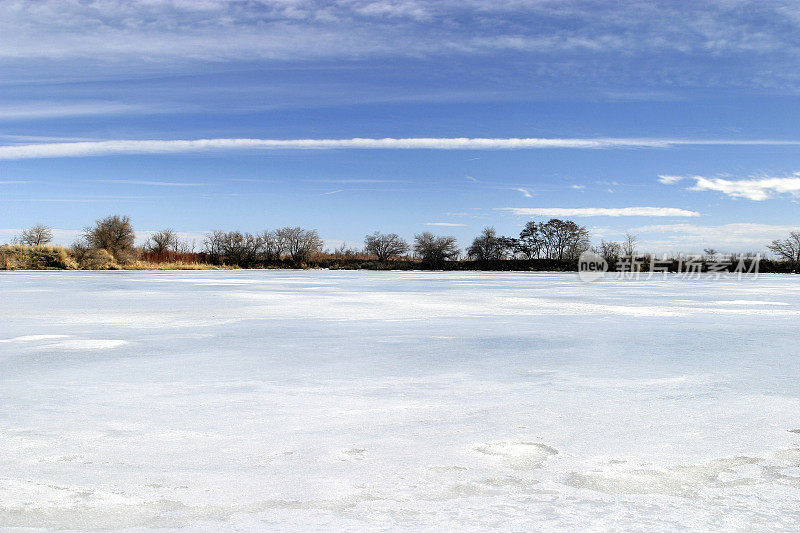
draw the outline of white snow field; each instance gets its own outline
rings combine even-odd
[[[718,530],[798,531],[800,522],[800,276],[761,275],[757,280],[604,280],[586,285],[575,274],[299,271],[224,271],[220,272],[7,272],[0,274],[0,524],[1,528],[87,529],[294,530],[615,530],[619,531]]]

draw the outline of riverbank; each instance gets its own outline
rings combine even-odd
[[[579,269],[577,260],[536,259],[507,259],[483,261],[465,259],[429,263],[416,258],[404,257],[383,261],[363,255],[350,256],[333,253],[319,253],[306,261],[298,262],[286,258],[278,260],[256,260],[243,264],[214,263],[206,253],[168,253],[156,254],[144,252],[125,262],[116,259],[105,249],[77,249],[48,245],[43,246],[1,245],[0,250],[0,270],[229,270],[242,268],[257,269],[318,269],[341,270],[422,270],[467,271],[500,271],[575,272]],[[696,258],[689,262],[686,258],[653,259],[650,255],[642,255],[636,268],[642,271],[675,272],[737,272],[737,268],[745,272],[754,272],[753,261],[758,261],[757,271],[763,273],[797,273],[797,266],[790,263],[748,256],[740,261],[737,257],[722,263],[718,258]],[[614,271],[623,266],[611,261],[608,266],[609,271]]]

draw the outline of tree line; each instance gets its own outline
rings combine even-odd
[[[415,235],[410,243],[395,233],[374,232],[365,236],[362,248],[342,247],[333,251],[324,251],[324,243],[317,230],[298,227],[287,227],[255,233],[216,230],[208,233],[200,244],[183,240],[173,229],[165,229],[152,233],[140,247],[135,244],[136,236],[130,216],[112,215],[100,219],[84,230],[81,237],[69,248],[81,264],[92,264],[113,261],[123,266],[138,261],[154,263],[176,262],[201,263],[249,268],[269,266],[328,266],[356,263],[368,268],[375,262],[381,264],[411,262],[440,267],[458,261],[474,264],[478,267],[506,262],[525,262],[542,265],[546,269],[571,269],[583,252],[590,249],[614,265],[621,257],[632,256],[637,252],[637,236],[628,234],[622,242],[601,241],[598,246],[591,247],[589,229],[570,220],[528,221],[517,236],[501,236],[491,227],[486,227],[462,253],[455,237],[424,232]],[[800,266],[800,232],[791,232],[787,239],[773,241],[768,248],[779,260],[796,268]],[[45,246],[53,241],[53,230],[41,223],[23,231],[15,240],[19,244],[34,247]],[[707,257],[716,254],[716,250],[706,249]]]

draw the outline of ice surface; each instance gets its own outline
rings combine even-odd
[[[800,521],[800,277],[763,275],[758,280],[606,280],[584,285],[574,274],[296,271],[235,271],[225,272],[0,272],[0,526],[54,529],[331,530],[679,530],[799,530]]]

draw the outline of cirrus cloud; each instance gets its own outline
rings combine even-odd
[[[0,160],[7,160],[135,154],[166,154],[200,152],[217,150],[346,149],[408,149],[453,150],[575,149],[654,148],[669,148],[683,146],[739,145],[792,146],[800,145],[799,140],[787,140],[661,139],[635,138],[476,138],[459,137],[455,138],[356,138],[334,139],[285,139],[223,138],[180,140],[114,140],[1,145],[0,150]]]
[[[541,216],[564,217],[590,217],[607,216],[612,217],[629,216],[652,217],[699,217],[700,213],[683,209],[666,207],[626,207],[622,208],[498,208],[501,210],[507,211],[518,216]]]
[[[800,196],[800,172],[795,172],[788,177],[768,177],[734,180],[719,177],[713,178],[701,176],[673,176],[665,175],[659,176],[659,182],[666,184],[673,184],[683,180],[694,180],[695,184],[687,190],[694,191],[713,191],[720,192],[732,198],[743,198],[755,201],[761,201],[787,194],[794,196]]]
[[[440,222],[427,222],[423,224],[426,226],[453,227],[462,227],[466,225],[464,224],[458,223]]]

